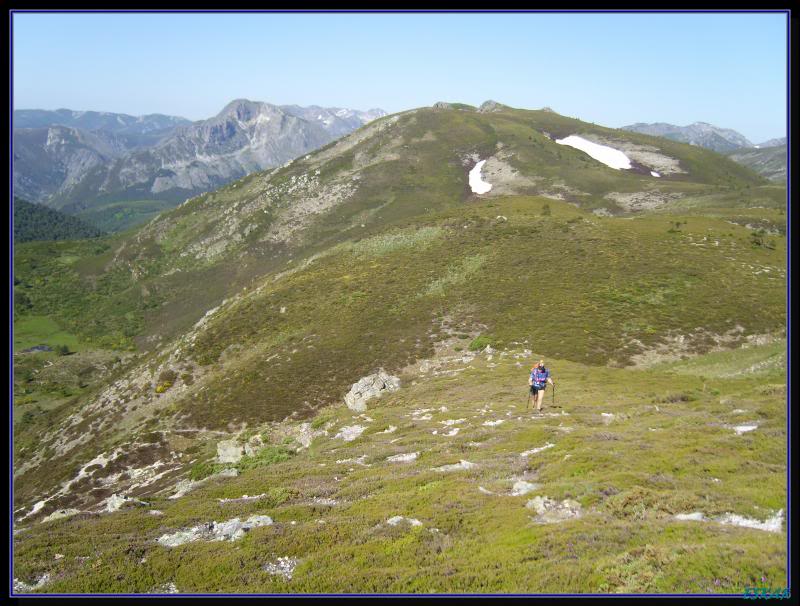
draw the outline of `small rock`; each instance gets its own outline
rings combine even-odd
[[[444,472],[466,470],[471,469],[477,467],[477,464],[464,460],[460,460],[460,462],[456,464],[446,465],[439,467],[433,468],[434,471],[439,471]]]
[[[705,521],[706,519],[705,515],[701,512],[693,512],[691,513],[681,514],[677,514],[673,517],[677,520],[686,521]]]
[[[527,502],[526,507],[535,511],[538,516],[533,520],[538,523],[555,523],[582,516],[579,502],[569,499],[565,499],[559,503],[545,496],[537,496]]]
[[[403,516],[395,516],[388,519],[386,523],[390,525],[395,526],[405,521],[409,523],[412,526],[420,526],[423,524],[419,520],[411,518],[407,518]]]
[[[282,576],[289,580],[291,580],[294,571],[299,562],[300,561],[296,558],[286,556],[277,558],[277,560],[268,563],[263,566],[262,570],[270,574]]]
[[[76,509],[61,509],[55,511],[43,519],[42,522],[43,523],[54,520],[63,518],[70,517],[81,512]]]
[[[416,460],[420,452],[413,452],[411,453],[401,454],[390,456],[386,459],[389,462],[408,462]]]
[[[522,457],[526,457],[532,455],[550,448],[554,447],[555,445],[551,443],[546,443],[544,446],[535,448],[524,452],[519,455]]]
[[[240,461],[244,453],[244,447],[239,444],[237,440],[224,440],[217,443],[217,463],[236,463]]]
[[[359,437],[367,427],[359,425],[355,425],[353,426],[346,426],[341,428],[339,432],[335,436],[336,439],[340,438],[347,442],[352,441]]]
[[[123,495],[114,494],[106,500],[105,505],[106,512],[113,512],[117,511],[125,505],[130,503],[143,505],[146,504],[139,500],[130,498]]]
[[[522,480],[515,482],[512,488],[511,496],[521,496],[533,491],[541,487],[539,484],[532,483]]]

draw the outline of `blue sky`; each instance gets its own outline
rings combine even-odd
[[[165,113],[199,120],[214,115],[230,100],[241,97],[274,103],[385,109],[391,113],[444,100],[479,104],[489,98],[517,107],[537,109],[547,105],[560,113],[613,127],[631,123],[660,121],[683,125],[699,120],[738,130],[755,143],[786,134],[786,16],[782,14],[563,14],[45,14],[17,13],[13,14],[14,107],[110,111],[134,114]]]

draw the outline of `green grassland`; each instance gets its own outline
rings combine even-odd
[[[22,320],[16,323],[14,327],[14,351],[30,348],[39,345],[46,345],[53,349],[59,345],[66,345],[71,351],[75,351],[81,347],[81,343],[76,336],[63,331],[55,321],[46,316],[34,316],[28,315]]]
[[[216,480],[174,501],[158,495],[115,513],[87,514],[34,526],[16,536],[17,577],[28,580],[50,573],[46,592],[148,592],[172,582],[183,592],[218,592],[601,593],[634,592],[741,593],[747,585],[785,585],[785,535],[709,522],[676,521],[673,514],[701,511],[710,516],[731,512],[760,519],[786,506],[785,391],[763,388],[785,384],[785,368],[769,368],[746,378],[712,378],[683,374],[679,368],[640,370],[602,368],[561,360],[549,361],[558,388],[555,403],[548,392],[543,412],[555,415],[535,418],[524,408],[526,368],[518,368],[513,357],[496,354],[493,363],[480,356],[455,377],[426,377],[368,405],[369,423],[340,404],[321,410],[318,425],[331,430],[292,456],[270,456],[241,467],[240,477]],[[160,535],[212,520],[243,519],[254,514],[270,515],[276,523],[252,531],[237,542],[198,542],[168,549],[155,541]],[[583,517],[554,524],[538,524],[525,502],[536,495],[579,501]],[[300,560],[291,580],[264,572],[265,563],[286,555]],[[746,420],[758,420],[758,430],[738,436],[723,424],[741,421],[738,409],[747,409]],[[369,425],[360,438],[346,443],[334,437],[340,427],[359,423]],[[541,486],[526,496],[507,496],[515,480],[524,478]],[[288,423],[262,426],[278,452]],[[434,435],[445,419],[465,419],[457,436]],[[441,472],[432,468],[464,459],[478,466],[465,471]],[[754,352],[746,348],[728,354],[734,366],[748,365]],[[397,515],[418,519],[422,526],[388,526],[385,520]],[[389,463],[388,455],[420,452],[413,463]],[[413,420],[410,411],[423,408],[433,409],[431,420]],[[258,501],[221,503],[217,499],[263,494]],[[713,355],[692,360],[693,366],[716,365]],[[551,443],[555,446],[524,458],[519,453]],[[505,422],[489,428],[482,423],[497,419]],[[378,433],[391,426],[398,427],[392,434]],[[314,497],[334,500],[321,505]],[[601,413],[614,414],[607,423]]]

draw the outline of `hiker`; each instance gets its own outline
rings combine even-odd
[[[547,382],[554,386],[549,370],[544,365],[544,361],[540,360],[537,365],[532,367],[529,379],[530,391],[536,406],[536,411],[540,413]]]

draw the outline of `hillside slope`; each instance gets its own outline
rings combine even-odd
[[[400,390],[369,401],[366,412],[357,414],[339,403],[302,424],[291,421],[254,426],[236,437],[239,444],[257,445],[254,454],[232,463],[205,464],[221,437],[193,432],[168,437],[171,447],[191,445],[194,483],[173,484],[143,466],[127,468],[143,486],[106,506],[65,512],[42,524],[23,519],[15,536],[17,590],[41,592],[148,593],[396,592],[421,593],[741,593],[749,586],[785,587],[786,557],[785,341],[641,370],[610,369],[548,359],[557,384],[556,397],[548,392],[541,416],[526,408],[525,380],[532,353],[519,347],[471,353],[456,336],[424,372],[419,368],[404,375]],[[87,468],[86,480],[123,467],[113,459]],[[173,473],[177,459],[167,456],[157,472]],[[239,531],[247,520],[263,526]]]
[[[561,391],[582,429],[582,448],[590,448],[603,421],[598,405],[620,406],[605,413],[633,416],[662,403],[682,412],[671,420],[703,427],[685,435],[692,465],[708,465],[714,455],[697,446],[700,432],[715,431],[725,441],[732,430],[714,425],[714,415],[729,414],[720,397],[742,398],[768,425],[728,445],[732,468],[742,465],[751,439],[763,440],[768,500],[735,507],[729,482],[706,515],[757,515],[752,507],[783,507],[785,456],[780,390],[760,392],[761,384],[684,378],[680,364],[709,379],[717,369],[692,370],[691,356],[737,348],[745,362],[778,386],[784,362],[777,349],[786,327],[785,191],[717,153],[673,141],[586,124],[548,111],[517,110],[492,103],[476,108],[445,104],[381,118],[354,133],[281,168],[248,176],[163,214],[140,229],[95,243],[32,243],[19,247],[15,263],[17,296],[27,301],[14,318],[33,332],[45,317],[81,342],[80,352],[60,359],[48,353],[18,353],[15,363],[15,517],[35,529],[19,537],[28,584],[42,575],[40,522],[48,516],[106,509],[120,493],[150,502],[222,468],[212,460],[218,441],[250,438],[281,426],[305,445],[312,430],[357,425],[340,403],[354,382],[381,369],[401,378],[401,390],[381,401],[381,424],[395,425],[414,409],[447,407],[474,418],[490,402],[500,402],[504,414],[521,405],[531,353],[557,359],[574,391]],[[634,464],[644,466],[614,488],[629,495],[610,502],[612,526],[650,518],[636,507],[652,507],[662,496],[642,492],[642,474],[671,474],[685,495],[660,512],[678,513],[702,504],[697,476],[666,467],[671,439],[648,451],[649,428],[636,421],[629,429],[644,453]],[[274,468],[286,477],[313,484],[313,468],[329,477],[335,462],[371,453],[350,451],[311,460],[285,451],[279,435],[254,441],[235,491],[215,498],[260,494],[268,486],[246,474],[249,468],[288,459]],[[177,499],[176,517],[162,527],[158,519],[131,512],[58,522],[79,535],[124,518],[154,533],[228,514],[208,500],[196,516]],[[481,426],[472,443],[496,436],[499,449],[535,448],[560,429],[527,435],[528,422]],[[438,465],[456,463],[475,447],[456,440],[457,449],[430,450],[432,435],[411,419],[407,443]],[[162,575],[107,580],[69,568],[63,587],[141,588],[171,581]],[[632,168],[616,170],[563,142],[569,135],[626,152]],[[568,581],[575,591],[629,586],[685,587],[674,575],[652,584],[647,568],[633,579]],[[366,563],[361,590],[440,588],[426,580],[415,586],[405,572],[371,575]],[[342,558],[352,558],[369,521],[389,513],[382,505],[367,517],[358,507],[346,515],[359,532],[346,531]],[[360,495],[396,505],[403,482],[384,482],[376,464]],[[179,588],[261,587],[261,581],[223,576],[176,580]],[[521,586],[484,572],[467,572],[453,587],[480,590]],[[597,503],[589,485],[548,488],[551,499],[577,499],[584,509]],[[484,350],[479,373],[458,366],[470,344],[480,350],[489,342],[499,358]],[[514,524],[496,536],[480,513],[473,542],[496,545]],[[619,573],[630,557],[621,539],[605,551]],[[501,487],[501,461],[481,456],[497,492]],[[290,488],[268,501],[300,514]],[[328,573],[301,585],[306,590],[338,587]],[[443,508],[464,487],[458,483],[437,496]],[[724,571],[756,565],[749,551]],[[492,189],[473,194],[475,171]],[[340,449],[339,440],[319,436],[321,448]],[[667,371],[640,370],[659,362],[678,364]],[[496,522],[522,522],[523,507]],[[225,558],[230,545],[215,543],[208,548]],[[696,565],[706,557],[701,548],[686,556]],[[605,482],[610,469],[604,467],[589,483]],[[374,453],[390,454],[382,433]],[[200,544],[157,553],[192,553]],[[780,570],[779,555],[773,556],[770,575]],[[260,512],[258,502],[235,513]],[[777,542],[759,544],[778,555]],[[562,578],[533,585],[553,588]],[[657,547],[652,567],[662,568]],[[775,226],[769,235],[753,227]],[[413,553],[416,539],[403,539]]]

